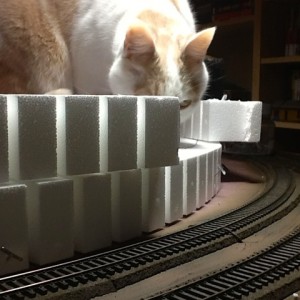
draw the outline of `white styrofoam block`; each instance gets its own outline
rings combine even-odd
[[[170,224],[176,221],[182,217],[183,213],[183,164],[181,163],[178,165],[165,167],[165,223]]]
[[[55,97],[43,95],[22,95],[18,96],[8,95],[8,123],[9,145],[9,175],[11,179],[19,179],[23,180],[56,176],[57,172],[56,139],[56,101]]]
[[[214,142],[222,141],[231,142],[258,142],[260,138],[261,126],[262,102],[258,101],[235,101],[211,99],[207,100],[201,101],[200,112],[200,130],[194,129],[197,124],[197,115],[199,114],[198,107],[195,111],[196,117],[193,117],[193,130],[190,132],[186,130],[180,133],[182,137],[193,138],[205,141]]]
[[[258,142],[260,138],[261,124],[262,102],[258,101],[248,101],[246,102],[238,101],[216,100],[214,99],[203,102],[203,117],[208,124],[208,129],[207,136],[202,138],[203,140],[212,141],[235,141],[254,142]]]
[[[179,110],[179,103],[178,98],[172,97],[169,98],[165,97],[139,97],[138,102],[138,108],[140,115],[144,115],[144,119],[145,123],[141,122],[142,116],[139,115],[138,126],[143,128],[138,129],[139,144],[138,148],[140,153],[138,155],[143,158],[138,158],[139,166],[149,168],[173,165],[178,164],[179,132],[180,121]]]
[[[26,185],[2,185],[0,188],[0,275],[3,275],[23,270],[29,268],[28,251],[28,225],[25,200],[26,200]]]
[[[99,143],[100,139],[99,126],[99,97],[95,96],[67,96],[65,99],[66,137],[66,175],[72,175],[94,173],[98,173],[100,168],[99,155]]]
[[[107,96],[108,106],[108,167],[108,171],[126,170],[135,169],[137,168],[137,97],[125,96]]]
[[[30,261],[35,264],[42,265],[55,262],[72,257],[74,249],[74,236],[73,213],[73,184],[72,180],[64,179],[50,179],[48,180],[26,182],[27,188],[27,208],[29,228],[29,253]]]
[[[91,175],[82,175],[73,177],[74,187],[74,222],[75,250],[82,253],[86,253],[110,246],[112,242],[111,215],[111,178],[110,174],[93,174]]]
[[[189,215],[196,210],[197,178],[197,157],[192,157],[194,158],[187,159],[183,161],[183,215],[187,216]]]
[[[149,169],[142,169],[142,212],[143,232],[152,232],[159,229],[163,228],[165,225],[165,168],[153,168]]]
[[[8,181],[8,137],[7,118],[7,104],[6,97],[0,95],[0,182],[3,182]]]
[[[203,153],[197,158],[198,160],[198,170],[199,193],[196,205],[198,209],[205,205],[205,204],[207,200],[207,186],[206,181],[207,183],[206,173],[206,169],[207,153]]]
[[[214,163],[213,165],[214,157],[214,151],[211,151],[207,153],[206,168],[206,177],[207,193],[207,197],[206,201],[210,201],[212,198],[214,194],[214,184],[213,184],[215,176],[214,175]]]
[[[141,189],[142,181],[141,170],[131,170],[129,171],[112,172],[111,174],[112,210],[112,237],[114,242],[123,242],[138,237],[142,234],[142,206]]]

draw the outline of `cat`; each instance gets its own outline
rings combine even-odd
[[[207,87],[209,75],[204,62],[205,55],[215,33],[215,28],[209,28],[196,33],[195,22],[188,0],[25,0],[7,0],[0,3],[0,93],[50,93],[58,89],[69,90],[77,94],[163,95],[175,96],[179,98],[181,110],[181,121],[187,119],[194,107],[201,98]]]

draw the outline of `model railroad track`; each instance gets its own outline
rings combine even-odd
[[[31,298],[53,295],[55,297],[56,292],[68,289],[67,293],[74,288],[73,292],[79,286],[97,281],[97,285],[110,280],[114,280],[114,288],[120,288],[126,284],[130,284],[182,263],[186,262],[232,244],[268,225],[282,216],[282,211],[286,214],[288,209],[281,209],[291,194],[295,185],[293,176],[287,169],[277,166],[274,170],[276,175],[271,188],[259,198],[247,205],[215,219],[169,235],[153,239],[99,254],[35,270],[6,277],[0,279],[0,299],[5,300]],[[88,299],[92,296],[106,293],[97,288],[97,292],[88,295],[79,299]],[[290,210],[297,204],[293,203]],[[73,296],[67,299],[76,299]],[[138,272],[138,276],[132,275]],[[118,281],[117,277],[122,278]]]
[[[200,280],[194,282],[160,295],[148,299],[174,300],[211,299],[224,299],[228,300],[247,299],[257,299],[254,293],[272,283],[276,282],[293,272],[300,270],[300,231],[299,227],[296,231],[276,244],[272,247],[255,255],[250,258]],[[265,294],[264,299],[280,299],[279,294],[277,297],[273,294]]]

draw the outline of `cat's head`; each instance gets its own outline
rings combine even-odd
[[[204,59],[208,48],[213,38],[215,32],[215,28],[206,29],[190,36],[177,36],[175,39],[167,36],[163,37],[156,37],[142,22],[132,25],[127,32],[121,52],[115,60],[109,75],[109,81],[111,89],[114,94],[135,95],[142,95],[175,96],[179,98],[181,110],[181,123],[189,118],[195,107],[205,91],[208,83],[208,73],[204,63]]]

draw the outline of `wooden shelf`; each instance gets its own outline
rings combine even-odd
[[[300,130],[300,123],[291,122],[275,121],[275,126],[278,128],[295,129]]]
[[[288,56],[274,57],[262,58],[261,60],[261,64],[283,64],[296,63],[300,63],[300,55],[296,55],[298,56]]]

